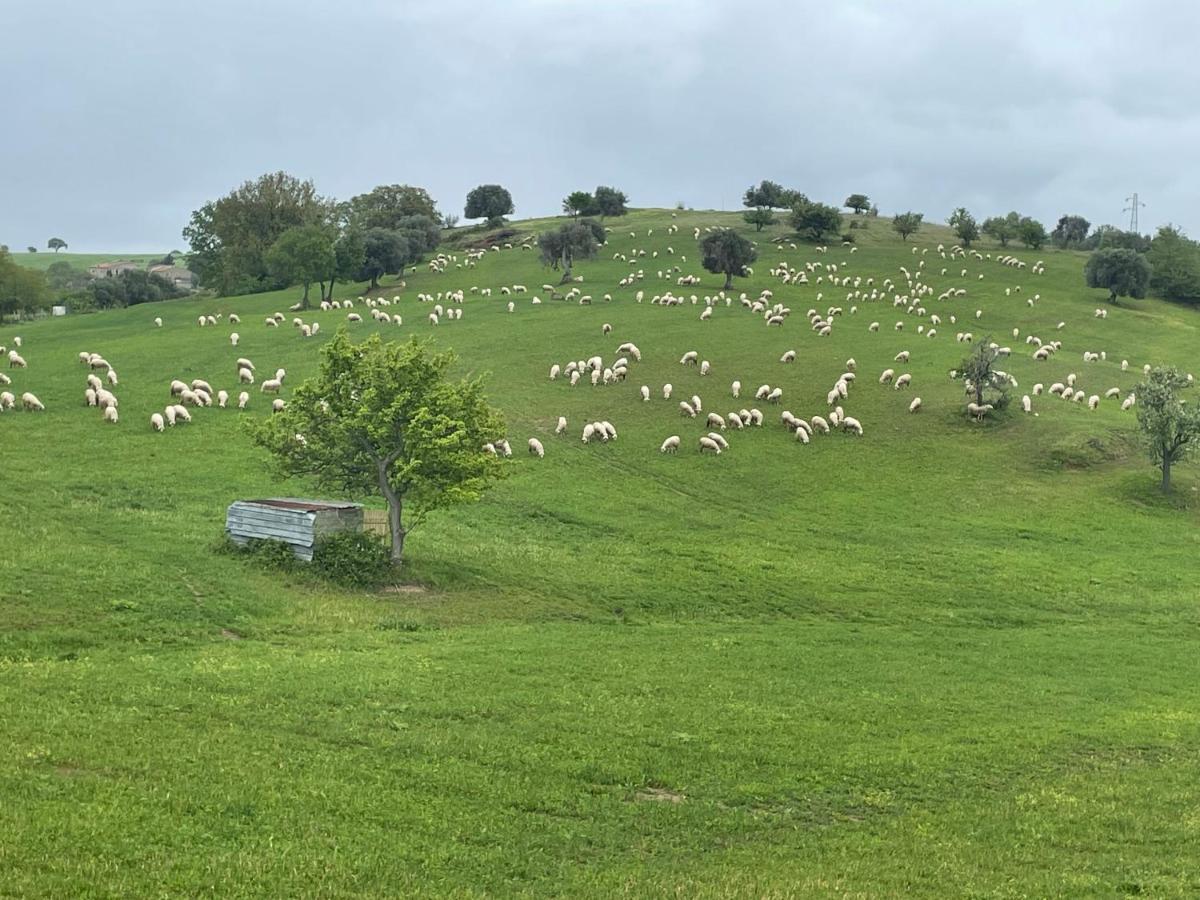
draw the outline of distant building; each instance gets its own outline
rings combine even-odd
[[[88,275],[94,278],[114,277],[129,271],[137,270],[141,268],[137,263],[125,260],[97,264],[88,268]]]
[[[149,267],[149,272],[164,278],[170,282],[177,288],[185,290],[193,290],[195,283],[195,274],[190,270],[180,266],[160,264]]]

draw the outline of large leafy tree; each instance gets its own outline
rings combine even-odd
[[[0,319],[9,316],[20,316],[48,307],[52,301],[50,290],[43,272],[16,263],[7,250],[0,250]]]
[[[860,215],[870,208],[871,202],[867,195],[860,193],[852,193],[844,201],[843,206],[852,209],[855,215]]]
[[[58,237],[52,237],[48,242],[47,247],[56,253],[62,249],[67,249],[68,245],[64,240]]]
[[[594,205],[594,200],[592,194],[581,190],[571,192],[563,201],[562,206],[563,212],[574,217],[586,214],[590,208]]]
[[[1022,217],[1018,223],[1016,236],[1026,247],[1036,250],[1043,246],[1048,236],[1045,227],[1038,221],[1030,217]]]
[[[1091,226],[1089,221],[1081,216],[1075,215],[1062,215],[1050,235],[1050,239],[1053,245],[1061,249],[1073,248],[1082,246],[1086,240]]]
[[[1179,394],[1192,386],[1187,377],[1174,368],[1157,367],[1152,369],[1145,381],[1135,389],[1137,417],[1140,428],[1147,442],[1152,462],[1160,467],[1162,491],[1166,492],[1171,489],[1171,465],[1182,460],[1200,444],[1200,404],[1183,402]]]
[[[1180,229],[1167,225],[1159,228],[1151,243],[1147,258],[1152,267],[1151,287],[1159,295],[1167,299],[1191,303],[1200,303],[1200,244],[1188,239]]]
[[[731,289],[734,276],[744,276],[745,268],[757,260],[757,251],[750,241],[731,229],[721,229],[709,233],[700,240],[701,260],[703,266],[707,271],[726,276],[724,289]]]
[[[955,233],[963,247],[970,247],[971,243],[979,238],[979,228],[975,219],[965,207],[958,207],[949,218],[948,223]]]
[[[1116,303],[1119,296],[1143,298],[1151,281],[1152,267],[1143,255],[1131,249],[1100,249],[1091,254],[1085,266],[1084,272],[1087,287],[1107,289],[1110,293],[1109,302]]]
[[[326,280],[337,265],[333,239],[329,228],[318,225],[307,225],[291,228],[284,232],[268,250],[266,260],[269,272],[277,279],[287,284],[299,284],[303,285],[302,308],[309,309],[309,291],[312,283]]]
[[[759,185],[748,188],[744,194],[743,205],[749,207],[758,207],[784,209],[791,207],[800,196],[797,192],[786,189],[780,184],[764,179]]]
[[[513,213],[514,207],[510,192],[502,186],[495,184],[479,185],[468,193],[463,216],[469,219],[486,218],[488,227],[502,224],[505,216]]]
[[[348,202],[347,216],[351,224],[363,230],[374,228],[398,229],[402,220],[415,216],[423,216],[435,222],[439,220],[435,202],[425,189],[404,184],[379,185],[367,193],[354,196]]]
[[[618,189],[608,186],[597,186],[592,196],[592,206],[585,212],[602,217],[624,216],[627,212],[627,195]]]
[[[538,240],[542,261],[553,268],[562,270],[561,284],[568,282],[572,276],[572,268],[576,259],[591,258],[595,256],[598,248],[604,238],[604,230],[598,223],[585,219],[568,223],[539,235]]]
[[[902,238],[906,242],[909,236],[919,231],[923,221],[923,214],[910,211],[895,216],[892,221],[892,227]]]
[[[267,250],[290,228],[328,223],[333,213],[333,205],[317,194],[313,183],[280,171],[246,182],[226,196],[206,204],[194,212],[183,233],[190,246],[189,265],[205,284],[225,294],[267,290],[284,286],[270,273],[266,260]]]
[[[1002,247],[1006,247],[1009,241],[1017,237],[1018,235],[1021,218],[1017,212],[1013,211],[1006,215],[990,217],[984,221],[981,229],[983,233],[998,241]]]
[[[743,215],[744,219],[747,223],[755,226],[756,232],[760,232],[764,226],[768,226],[774,224],[776,220],[774,212],[770,207],[763,206],[748,210]]]
[[[793,207],[789,222],[796,231],[814,241],[820,241],[826,234],[839,232],[842,224],[841,214],[838,208],[803,198],[800,198]]]
[[[433,512],[453,504],[477,499],[502,474],[498,458],[482,449],[504,433],[502,416],[487,403],[480,379],[453,380],[449,373],[455,359],[450,352],[435,352],[427,342],[384,343],[377,334],[355,345],[342,328],[323,348],[319,374],[298,386],[285,409],[253,426],[253,441],[270,451],[285,475],[311,477],[319,487],[360,495],[382,495],[388,506],[392,562],[401,564],[406,537]]]
[[[379,279],[386,274],[399,274],[408,263],[412,253],[408,240],[400,231],[373,227],[363,234],[363,261],[359,277],[370,281],[370,289],[378,289]]]
[[[999,367],[1001,357],[996,346],[989,336],[975,344],[970,354],[962,360],[954,373],[954,377],[965,382],[978,405],[989,403],[999,408],[1006,406],[1011,380]]]

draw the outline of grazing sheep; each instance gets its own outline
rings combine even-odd
[[[249,401],[250,397],[249,392],[243,391],[238,394],[238,410],[245,409]]]
[[[910,351],[902,351],[894,356],[894,361],[908,362],[910,357]]]
[[[1024,412],[1028,414],[1032,412],[1032,403],[1030,395],[1024,395],[1022,398],[1022,407]]]
[[[915,413],[920,410],[922,405],[922,401],[920,397],[915,397],[909,406],[909,413]]]
[[[164,410],[164,415],[166,420],[166,424],[173,427],[176,423],[177,414],[173,405],[168,405]]]
[[[286,402],[279,398],[275,398],[272,403],[272,411],[276,413],[284,410],[286,406]]]
[[[568,425],[566,417],[559,415],[555,431],[555,435],[562,435],[567,429]]]
[[[697,412],[703,411],[702,401],[698,395],[693,395],[690,402]]]
[[[191,383],[191,387],[193,391],[203,391],[211,395],[213,392],[211,385],[206,381],[202,379],[194,379]]]
[[[680,364],[685,365],[693,365],[697,363],[699,357],[697,351],[689,351],[680,358]]]
[[[118,411],[116,407],[112,406],[104,407],[103,416],[105,421],[114,424],[118,422]]]
[[[227,391],[223,390],[219,390],[217,396],[217,403],[220,408],[226,408],[229,396]]]
[[[550,380],[556,380],[561,372],[561,368],[559,364],[555,363],[551,367],[549,371],[549,376]]]
[[[745,423],[742,417],[736,412],[730,412],[727,417],[727,421],[741,431],[744,427]]]
[[[724,418],[719,414],[714,412],[710,412],[707,417],[707,426],[711,428],[720,428],[721,430],[725,430],[727,426]]]
[[[783,393],[782,388],[776,387],[766,396],[767,402],[776,403],[780,402]]]
[[[32,392],[24,392],[21,397],[22,406],[27,411],[45,411],[45,408],[41,401]]]
[[[584,426],[582,433],[582,442],[586,444],[590,442],[593,436],[596,436],[596,427],[593,423],[589,423]]]
[[[650,399],[650,388],[646,385],[642,385],[639,390],[640,395],[643,402],[648,402]]]
[[[691,404],[686,401],[680,401],[679,404],[681,415],[692,418],[696,417],[697,413],[696,409]]]
[[[528,443],[528,449],[531,454],[535,455],[539,458],[543,458],[545,454],[544,448],[541,442],[536,438],[529,438]]]
[[[987,403],[980,405],[972,401],[967,403],[966,408],[967,413],[975,418],[977,421],[982,422],[983,418],[994,409],[993,404]]]
[[[763,384],[755,391],[755,400],[764,400],[771,392],[771,386],[768,384]]]
[[[155,317],[154,322],[155,326],[160,328],[164,325],[161,317]]]
[[[678,449],[680,445],[680,437],[677,435],[672,435],[663,441],[660,447],[660,453],[675,453]]]
[[[1094,410],[1098,408],[1100,403],[1100,397],[1097,395],[1093,395],[1088,398],[1087,403],[1089,410]]]
[[[700,376],[706,376],[710,373],[711,369],[710,363],[706,359],[700,363]]]
[[[118,378],[115,370],[110,368],[106,374],[106,379],[110,385],[115,386],[119,385]]]
[[[879,378],[879,384],[885,384],[890,383],[894,377],[895,373],[893,369],[887,367],[881,374]]]
[[[825,434],[829,434],[831,430],[830,424],[823,416],[812,416],[811,422],[812,428],[820,431]]]
[[[669,383],[665,383],[662,388],[662,396],[664,400],[669,400],[671,397],[673,386]]]
[[[731,393],[734,398],[740,398],[740,391],[742,386],[740,380],[734,380],[731,385]]]
[[[699,450],[702,454],[706,449],[717,455],[721,453],[721,448],[714,439],[704,436],[699,438]]]
[[[164,419],[162,414],[156,412],[150,416],[150,422],[153,430],[157,432],[162,432],[164,429]]]
[[[716,432],[708,432],[707,437],[712,440],[720,446],[722,450],[726,450],[729,448],[729,444],[722,435]]]
[[[859,436],[863,436],[863,429],[861,424],[857,419],[847,416],[841,420],[841,425],[844,430],[850,431]]]
[[[912,377],[910,373],[903,373],[895,379],[894,389],[898,390],[909,385],[911,383]]]
[[[240,384],[254,384],[254,375],[250,369],[243,367],[238,369],[238,379]]]
[[[27,361],[21,356],[14,349],[8,352],[9,368],[27,368]]]
[[[230,335],[230,341],[232,346],[237,346],[240,339],[239,333],[233,331]]]
[[[281,380],[276,378],[277,379],[265,379],[260,386],[260,392],[267,393],[277,393],[281,390],[282,384]]]

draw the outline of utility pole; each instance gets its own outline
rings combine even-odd
[[[1130,197],[1125,198],[1128,205],[1122,212],[1130,212],[1130,231],[1134,233],[1139,233],[1138,216],[1138,208],[1146,205],[1139,200],[1138,192],[1134,192]]]

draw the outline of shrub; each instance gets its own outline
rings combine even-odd
[[[311,568],[314,574],[340,585],[357,588],[370,588],[377,587],[391,580],[395,573],[391,561],[389,547],[378,537],[371,532],[338,532],[316,542]]]
[[[852,233],[847,232],[841,235],[841,240],[845,243],[854,243],[856,236]]]

